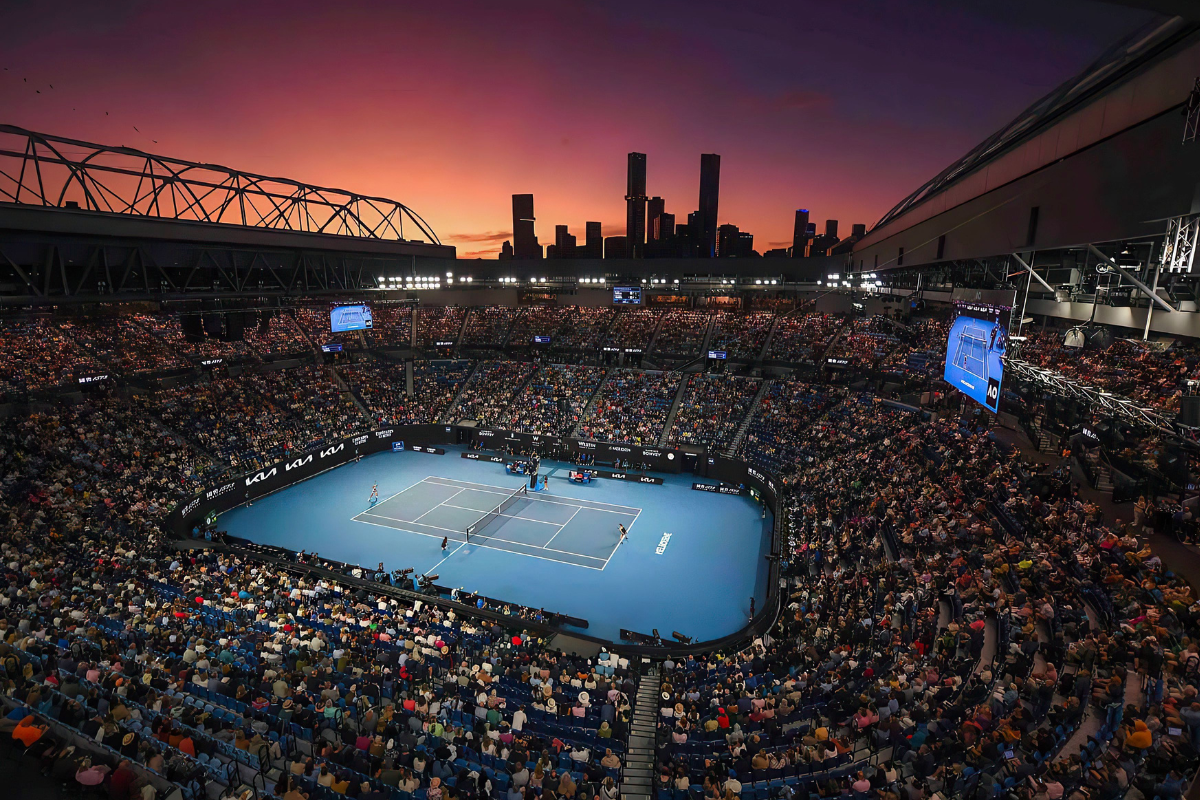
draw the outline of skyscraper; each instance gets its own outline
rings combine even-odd
[[[792,258],[804,258],[807,254],[808,232],[807,234],[809,213],[807,209],[797,209],[795,216],[792,250]]]
[[[559,258],[573,258],[576,254],[576,237],[568,232],[568,227],[565,225],[557,225],[555,231],[555,238],[556,256]]]
[[[827,220],[825,224],[825,236],[826,238],[835,242],[838,240],[838,220]]]
[[[654,226],[654,237],[656,241],[666,241],[675,237],[675,215],[667,212],[663,212],[656,218]]]
[[[535,223],[533,194],[515,194],[512,196],[513,210],[513,257],[519,259],[530,259],[541,258],[542,253],[535,234],[534,221]]]
[[[586,251],[586,257],[600,259],[603,254],[603,240],[600,222],[589,221],[585,223],[586,233],[586,241],[585,245]]]
[[[648,202],[646,223],[647,241],[654,241],[659,239],[657,222],[659,218],[664,212],[664,201],[662,197],[655,196],[650,198]]]
[[[851,236],[857,240],[866,236],[866,225],[861,223],[858,224],[853,224],[852,229]]]
[[[716,250],[716,256],[721,257],[731,257],[736,254],[739,229],[737,225],[727,223],[719,226],[717,230],[718,234]]]
[[[628,154],[627,181],[627,224],[626,245],[628,258],[641,258],[644,254],[644,248],[646,228],[646,154],[633,152]]]
[[[698,217],[700,226],[699,249],[698,256],[710,258],[716,256],[719,184],[720,170],[720,156],[716,154],[701,154],[701,162]]]

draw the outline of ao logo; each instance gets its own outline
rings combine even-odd
[[[994,381],[989,381],[986,397],[987,395],[988,404],[993,406],[997,403],[999,395],[999,383],[993,380]]]

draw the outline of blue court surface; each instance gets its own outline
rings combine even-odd
[[[388,570],[413,567],[420,573],[438,574],[439,585],[459,587],[482,595],[588,619],[590,634],[616,640],[621,627],[647,633],[656,627],[666,639],[674,630],[702,641],[730,634],[747,623],[752,593],[761,609],[765,596],[772,520],[753,499],[692,490],[693,475],[664,476],[664,486],[600,479],[584,486],[567,481],[567,465],[543,460],[543,474],[550,474],[546,491],[511,495],[523,485],[520,476],[506,475],[503,465],[460,458],[461,448],[448,447],[444,457],[408,451],[376,453],[221,515],[219,525],[233,536],[371,567],[382,561]],[[379,503],[369,505],[371,486],[378,483]],[[628,538],[620,543],[619,524],[628,530]],[[467,540],[466,528],[478,524]]]

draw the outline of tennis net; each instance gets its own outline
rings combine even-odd
[[[465,530],[465,540],[469,542],[470,536],[475,534],[500,516],[504,511],[510,507],[516,502],[518,497],[527,495],[527,487],[522,485],[490,511],[477,521],[468,526]]]

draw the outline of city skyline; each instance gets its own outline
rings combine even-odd
[[[457,3],[454,7],[403,8],[351,2],[332,8],[302,0],[288,5],[202,2],[185,6],[128,1],[99,5],[67,1],[59,4],[7,4],[0,40],[0,120],[25,128],[393,198],[415,209],[461,257],[494,257],[512,233],[512,194],[536,194],[544,247],[556,223],[584,243],[586,221],[600,221],[605,235],[625,234],[626,153],[648,154],[647,195],[662,197],[679,225],[696,206],[696,153],[722,154],[717,225],[736,224],[754,232],[759,252],[791,245],[795,210],[806,206],[823,219],[872,224],[893,205],[1147,18],[1146,12],[1086,0],[982,2],[965,7],[944,0],[757,3],[735,8],[716,2],[594,5]]]

